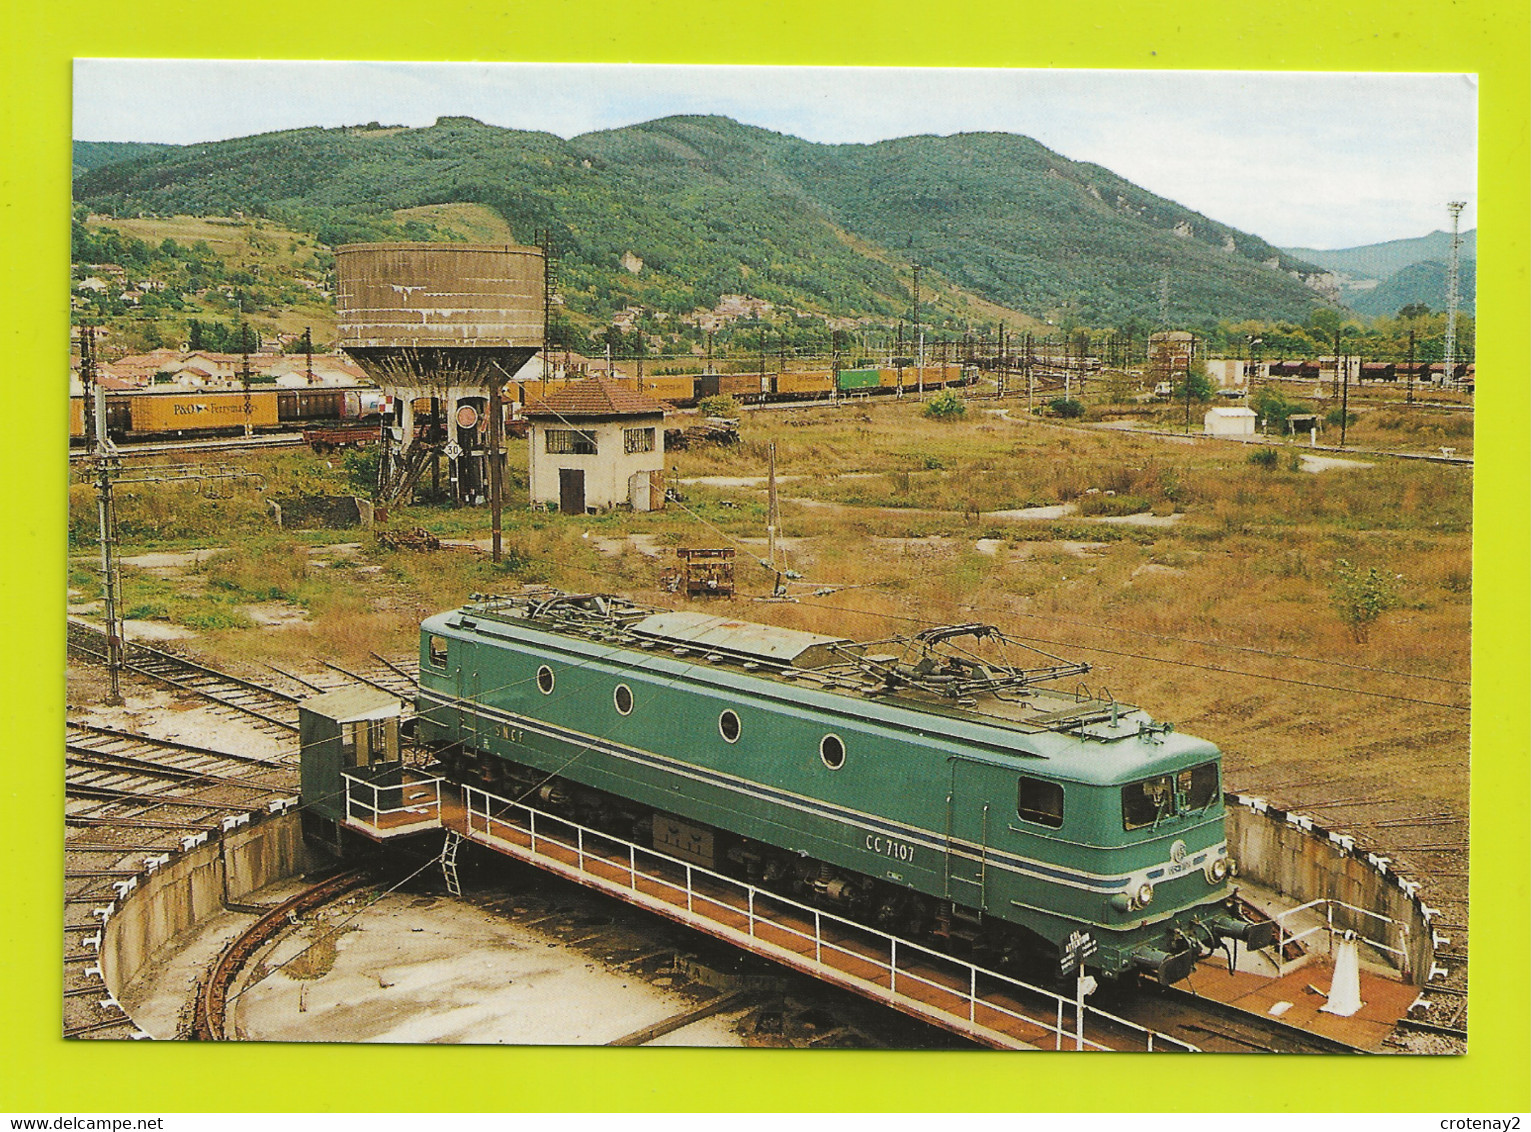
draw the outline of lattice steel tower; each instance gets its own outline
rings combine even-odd
[[[1452,222],[1451,239],[1447,276],[1447,317],[1445,333],[1442,382],[1443,386],[1455,382],[1456,342],[1456,325],[1459,300],[1459,216],[1466,202],[1455,201],[1447,203]]]

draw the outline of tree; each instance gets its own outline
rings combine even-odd
[[[1431,314],[1431,308],[1423,302],[1414,302],[1401,307],[1396,314],[1398,318],[1408,321],[1424,318]]]
[[[1398,585],[1399,577],[1373,566],[1364,570],[1344,559],[1336,561],[1331,582],[1331,604],[1351,631],[1354,641],[1359,644],[1367,643],[1371,626],[1386,612],[1397,607],[1401,602]]]
[[[1201,363],[1194,363],[1190,372],[1183,376],[1183,380],[1175,385],[1171,398],[1179,403],[1187,400],[1187,388],[1189,385],[1189,396],[1191,400],[1205,403],[1212,399],[1214,392],[1212,383],[1206,372],[1205,365]]]

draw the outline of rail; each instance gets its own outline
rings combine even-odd
[[[532,857],[547,867],[728,940],[990,1044],[1010,1047],[1039,1046],[1037,1038],[1057,1049],[1198,1052],[1197,1047],[1086,1004],[1080,1014],[1072,997],[1033,985],[785,897],[752,884],[470,786],[463,785],[463,836],[507,855]],[[1101,1037],[1114,1036],[1115,1046],[1084,1034],[1086,1022]]]
[[[1377,950],[1396,957],[1400,971],[1408,973],[1409,959],[1407,948],[1408,926],[1393,918],[1331,898],[1319,898],[1279,913],[1275,917],[1279,931],[1278,945],[1274,953],[1279,957],[1284,955],[1288,943],[1300,943],[1322,932],[1328,935],[1330,952],[1332,953],[1334,937],[1344,928],[1335,928],[1335,910],[1340,909],[1356,917],[1363,917],[1392,927],[1406,946],[1394,947],[1363,932],[1357,932],[1360,941]],[[1308,910],[1323,909],[1324,919],[1299,930],[1289,928],[1289,922]],[[1301,960],[1287,961],[1281,960],[1279,964],[1280,974],[1284,975],[1298,966]]]

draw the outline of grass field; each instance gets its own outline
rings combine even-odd
[[[1471,468],[1369,455],[1321,472],[1292,470],[1286,450],[1272,468],[1250,462],[1248,445],[1050,425],[974,400],[963,423],[932,423],[910,401],[745,414],[740,446],[672,452],[668,460],[685,500],[658,513],[576,517],[507,509],[502,566],[473,550],[385,551],[365,532],[277,532],[253,493],[208,500],[182,488],[137,489],[119,505],[126,555],[150,549],[222,548],[221,554],[173,576],[144,568],[124,571],[125,609],[200,632],[188,646],[234,662],[291,664],[412,649],[420,616],[461,603],[471,592],[503,591],[532,580],[578,590],[611,590],[660,605],[680,600],[657,589],[672,546],[737,546],[739,598],[708,607],[742,618],[866,639],[942,622],[989,621],[1047,651],[1094,664],[1086,683],[1216,742],[1226,751],[1229,786],[1302,808],[1334,827],[1386,839],[1400,866],[1465,893],[1471,581]],[[798,603],[762,603],[776,579],[765,567],[765,491],[759,483],[710,485],[704,477],[763,477],[768,444],[775,441],[789,566],[803,574]],[[1330,601],[1340,560],[1394,575],[1401,600],[1359,644]],[[346,489],[345,465],[293,452],[252,455],[241,462],[268,475],[271,494]],[[488,512],[415,505],[394,511],[391,528],[423,527],[447,539],[487,539]],[[88,487],[73,492],[74,589],[92,594],[94,518]],[[280,629],[263,627],[248,613],[274,604],[293,608],[299,618]],[[524,447],[511,447],[511,498],[524,500]],[[1025,519],[995,513],[1034,507],[1063,508]],[[1447,835],[1430,823],[1443,823],[1463,846],[1441,851]]]

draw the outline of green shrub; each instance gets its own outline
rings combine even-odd
[[[188,627],[205,631],[250,628],[255,624],[249,617],[239,610],[224,608],[214,608],[185,614],[181,621]]]
[[[1330,410],[1325,417],[1325,421],[1329,426],[1338,428],[1343,426],[1347,427],[1355,424],[1358,416],[1353,412],[1349,412],[1339,407]]]
[[[1081,496],[1078,503],[1078,514],[1083,517],[1107,516],[1112,517],[1140,514],[1152,510],[1152,501],[1145,496],[1101,493]]]
[[[962,418],[966,412],[965,401],[952,390],[945,390],[931,397],[926,403],[923,412],[927,418],[944,421],[954,421]]]
[[[1269,447],[1261,447],[1249,453],[1247,459],[1249,463],[1266,470],[1273,470],[1278,466],[1279,455],[1276,449]]]
[[[1356,644],[1367,643],[1371,625],[1384,613],[1401,604],[1397,576],[1373,566],[1363,570],[1343,558],[1336,562],[1331,583],[1331,604],[1351,631]]]
[[[740,415],[741,408],[738,402],[730,395],[720,395],[701,399],[698,403],[698,408],[702,415],[708,417],[716,417],[735,418]]]
[[[1055,416],[1066,419],[1075,419],[1084,417],[1085,408],[1082,402],[1073,398],[1058,398],[1048,402],[1047,409]]]

